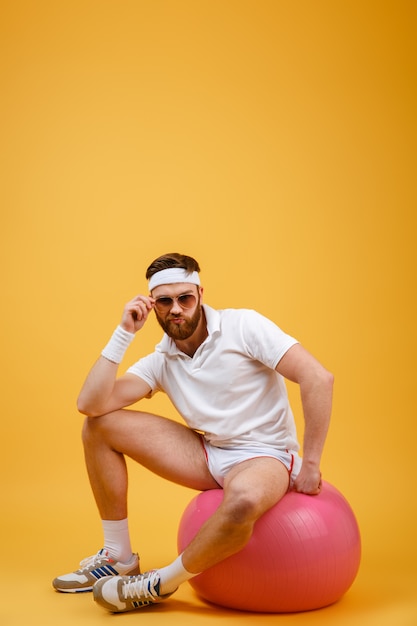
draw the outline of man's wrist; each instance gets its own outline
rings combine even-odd
[[[311,469],[319,469],[320,467],[320,460],[315,457],[311,457],[307,455],[303,455],[303,465]]]
[[[119,364],[122,360],[127,349],[134,338],[135,334],[125,330],[119,325],[113,333],[109,341],[101,353],[102,356],[113,363]]]

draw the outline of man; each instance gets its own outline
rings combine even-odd
[[[92,591],[95,601],[112,612],[130,611],[166,599],[183,583],[243,548],[250,539],[256,520],[281,499],[290,488],[313,496],[321,492],[320,462],[330,420],[333,376],[294,339],[256,311],[238,309],[215,310],[204,304],[198,264],[193,258],[174,253],[157,258],[148,268],[149,295],[138,295],[125,306],[120,324],[87,377],[78,399],[78,408],[86,417],[83,433],[86,463],[91,485],[103,524],[104,546],[97,554],[82,561],[78,571],[55,578],[54,589],[65,592]],[[222,504],[179,557],[168,566],[140,574],[138,554],[132,554],[127,517],[127,475],[125,455],[158,475],[182,485],[201,491],[222,487],[224,491]],[[141,359],[118,378],[118,367],[129,344],[145,324],[152,309],[165,333],[155,352]],[[152,414],[124,408],[158,391],[165,391],[187,425]],[[305,423],[302,464],[293,416],[288,401],[284,378],[299,383]]]

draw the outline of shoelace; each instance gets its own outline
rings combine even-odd
[[[142,575],[132,578],[123,584],[123,589],[122,591],[124,599],[142,600],[147,599],[155,600],[158,596],[158,594],[155,588],[159,579],[153,572],[150,576],[146,577]]]
[[[106,555],[102,553],[101,549],[97,554],[91,556],[84,559],[80,562],[80,568],[81,570],[85,570],[91,567],[99,564],[101,560],[106,558]]]

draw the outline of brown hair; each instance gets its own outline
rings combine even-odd
[[[150,279],[154,274],[162,270],[170,268],[182,268],[186,270],[190,273],[194,271],[200,272],[200,268],[198,262],[192,257],[176,253],[168,253],[170,254],[165,254],[159,257],[152,262],[147,269],[146,274],[146,279]]]

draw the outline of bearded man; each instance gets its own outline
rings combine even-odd
[[[188,256],[172,252],[158,258],[148,267],[149,295],[136,295],[125,307],[120,323],[88,375],[79,396],[78,409],[86,416],[83,431],[86,464],[91,485],[103,526],[104,542],[98,553],[83,560],[77,571],[57,577],[53,582],[54,589],[63,592],[93,591],[95,602],[112,612],[132,611],[165,600],[183,583],[242,549],[250,539],[256,521],[291,489],[314,496],[321,491],[320,463],[331,416],[333,377],[300,343],[258,312],[245,309],[214,309],[204,303],[198,261]],[[163,478],[195,490],[224,489],[222,504],[173,563],[140,574],[139,555],[132,552],[127,515],[127,477],[126,456]],[[165,333],[153,352],[128,368],[125,374],[118,376],[118,369],[126,350],[137,334],[141,333],[152,310]],[[144,398],[150,398],[157,392],[165,392],[183,419],[183,423],[150,413],[126,408]],[[302,456],[284,379],[299,383],[305,424]]]

